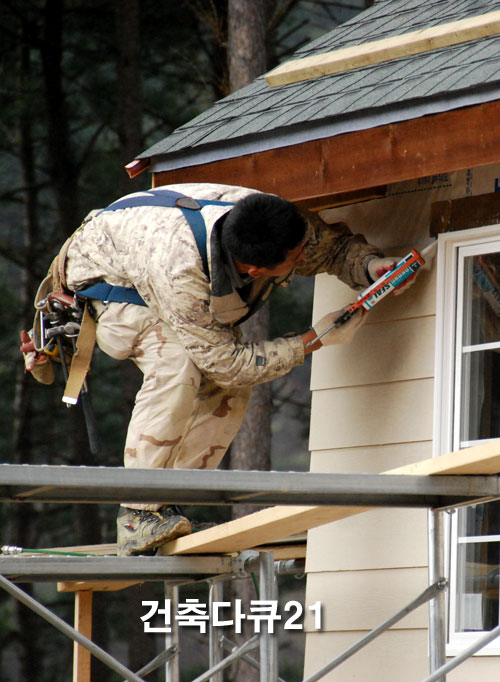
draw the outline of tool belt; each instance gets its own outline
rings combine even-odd
[[[65,283],[64,269],[67,251],[71,241],[69,237],[53,261],[46,276],[41,283],[36,294],[34,303],[35,313],[32,330],[21,334],[22,341],[21,350],[25,355],[30,354],[26,366],[37,381],[50,385],[54,380],[54,363],[62,364],[66,384],[62,401],[68,404],[76,404],[89,369],[96,338],[95,324],[86,301],[80,301],[78,296],[68,290]]]

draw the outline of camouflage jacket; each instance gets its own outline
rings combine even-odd
[[[105,212],[85,222],[74,235],[67,252],[66,279],[68,288],[74,291],[98,281],[137,289],[151,311],[174,329],[188,354],[202,373],[221,386],[251,385],[271,380],[285,374],[304,360],[303,344],[300,336],[248,343],[242,343],[236,324],[249,313],[249,304],[239,296],[237,289],[237,274],[225,265],[218,232],[214,227],[217,221],[231,206],[208,206],[201,209],[207,230],[207,246],[210,280],[205,276],[199,252],[190,227],[179,208],[144,206]],[[362,235],[353,235],[345,224],[329,225],[312,213],[303,212],[308,224],[304,249],[306,256],[296,270],[297,274],[311,276],[324,272],[335,275],[356,290],[369,284],[366,268],[368,260],[380,254],[379,250],[368,244]],[[206,199],[234,202],[256,191],[234,185],[194,184],[172,185],[168,188],[199,200]],[[292,272],[284,281],[260,281],[258,300],[252,303],[257,308],[261,298],[267,298],[274,286],[286,284],[291,278]]]

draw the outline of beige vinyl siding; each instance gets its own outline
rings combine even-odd
[[[310,435],[311,472],[371,472],[384,471],[432,456],[436,275],[433,269],[422,274],[408,292],[399,296],[389,296],[367,315],[366,323],[352,343],[323,349],[314,355],[311,379],[312,411]],[[323,602],[324,628],[321,633],[310,631],[306,637],[305,675],[310,675],[362,635],[413,600],[428,584],[427,561],[427,511],[415,509],[378,509],[314,529],[308,535],[306,603]],[[428,670],[427,607],[422,607],[325,678],[326,682],[368,679],[372,682],[388,682],[424,678]],[[332,277],[319,276],[316,282],[313,320],[354,300],[355,294]],[[390,251],[404,255],[409,249],[396,247]],[[367,237],[377,243],[376,235]]]
[[[484,682],[488,681],[497,682],[499,675],[499,664],[498,657],[494,656],[476,656],[466,661],[457,668],[452,671],[447,678],[452,682]]]
[[[323,349],[313,355],[311,386],[313,393],[310,438],[311,472],[370,472],[385,471],[432,456],[437,272],[434,259],[433,268],[420,274],[408,292],[396,297],[388,296],[368,314],[366,323],[352,345]],[[387,617],[413,600],[427,584],[427,510],[403,509],[377,509],[316,528],[308,532],[306,604],[314,603],[316,598],[324,603],[325,629],[321,632],[308,631],[306,638],[305,677],[310,676]],[[433,202],[494,191],[499,165],[465,170],[391,185],[387,197],[321,212],[328,222],[342,221],[390,254],[405,255],[413,247],[422,248],[429,243],[430,206]],[[327,682],[396,682],[424,679],[429,675],[427,610],[424,606],[323,678]],[[316,280],[313,321],[353,301],[357,294],[334,278],[322,274]],[[498,657],[476,657],[452,672],[454,682],[498,679]]]
[[[375,569],[427,566],[427,529],[425,519],[426,512],[419,509],[400,509],[397,514],[391,509],[378,509],[342,521],[323,525],[309,531],[306,570],[315,572],[356,570],[365,566]],[[390,470],[395,465],[406,465],[432,456],[432,441],[424,441],[416,443],[409,443],[322,451],[313,454],[313,467],[315,472],[374,473]]]
[[[341,682],[417,682],[424,679],[429,675],[427,655],[428,649],[427,631],[423,629],[417,630],[394,629],[385,633],[382,639],[376,640],[343,664],[339,668],[322,679],[326,681],[335,679]],[[314,656],[307,656],[305,671],[306,678],[321,668],[366,634],[366,630],[333,633],[327,632],[315,634],[317,645]],[[473,657],[449,674],[450,682],[480,682],[498,679],[498,657]]]
[[[318,371],[316,363],[311,379],[311,387],[313,391],[331,388],[366,385],[433,377],[434,369],[434,358],[425,351],[434,344],[435,332],[435,316],[430,315],[425,317],[404,319],[391,322],[380,322],[365,324],[357,334],[351,344],[330,346],[320,350],[324,356],[323,371]],[[390,337],[394,345],[389,345],[387,334],[388,324]],[[356,361],[352,362],[354,354]]]
[[[384,634],[383,639],[376,640],[332,672],[322,678],[322,682],[337,680],[341,682],[409,682],[423,680],[428,675],[427,652],[427,631],[421,630],[391,630]],[[327,632],[314,635],[316,642],[314,655],[307,649],[305,672],[306,678],[321,668],[366,634],[365,630],[333,633]],[[461,678],[460,682],[485,679],[479,677],[469,678]]]
[[[318,391],[313,394],[312,407],[310,449],[314,451],[328,448],[333,441],[342,448],[381,444],[414,442],[432,438],[433,379],[421,379],[365,386],[343,387],[338,389]]]
[[[421,317],[435,314],[436,308],[435,290],[436,286],[436,267],[422,271],[407,293],[395,296],[388,295],[370,311],[367,320],[367,325],[379,322]],[[321,274],[315,278],[315,294],[313,319],[317,320],[323,315],[334,310],[338,309],[355,300],[357,294],[340,281],[325,274]],[[406,255],[406,251],[400,250],[400,256]]]
[[[427,567],[386,570],[373,570],[341,571],[315,574],[314,578],[308,588],[307,605],[320,601],[323,607],[323,628],[328,631],[350,631],[369,630],[374,628],[405,606],[408,601],[408,583],[416,589],[415,595],[425,590],[428,584]],[[395,629],[419,629],[427,627],[427,607],[420,607],[394,626]]]

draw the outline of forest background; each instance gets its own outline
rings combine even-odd
[[[61,402],[62,377],[51,387],[41,386],[25,373],[19,347],[19,332],[32,326],[34,293],[58,249],[90,210],[107,205],[122,195],[151,186],[147,172],[131,182],[123,167],[138,154],[223,97],[281,61],[301,46],[374,3],[370,0],[176,0],[3,0],[0,6],[0,126],[0,446],[2,463],[29,464],[121,466],[124,437],[139,380],[133,363],[118,363],[96,351],[90,378],[90,391],[102,442],[101,454],[91,455],[80,408],[67,409]],[[115,542],[115,505],[2,505],[0,509],[1,544],[32,548],[81,545]],[[72,648],[70,642],[21,604],[0,593],[0,680],[7,682],[45,682],[70,678]],[[273,469],[308,470],[309,370],[308,365],[265,388],[267,431],[264,449]],[[94,640],[136,671],[156,655],[163,642],[142,633],[141,600],[162,598],[157,585],[147,584],[127,591],[127,599],[120,593],[96,594],[94,609]],[[312,283],[297,283],[286,295],[273,298],[264,329],[271,337],[310,325]],[[54,585],[22,585],[68,622],[72,622],[72,595],[57,593]],[[204,643],[193,635],[184,655],[183,679],[189,680],[201,671]],[[290,648],[282,674],[291,682],[301,678],[301,644],[282,643]],[[92,682],[114,682],[119,678],[98,662],[93,662]],[[259,43],[249,34],[258,8],[262,17]],[[256,53],[245,59],[244,46],[253,42]],[[232,670],[228,677],[243,682],[245,672]],[[225,509],[212,512],[219,521],[228,516]],[[159,671],[147,679],[163,680]]]

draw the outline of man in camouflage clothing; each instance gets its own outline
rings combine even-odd
[[[306,350],[305,346],[339,314],[331,313],[302,335],[242,344],[238,324],[254,312],[269,296],[274,286],[287,284],[294,273],[310,277],[323,272],[334,275],[354,289],[364,288],[393,266],[396,259],[387,258],[360,235],[353,235],[345,224],[328,224],[312,213],[301,211],[285,200],[241,187],[211,184],[179,184],[157,189],[175,191],[194,199],[232,202],[237,206],[205,205],[200,209],[206,226],[208,277],[192,230],[180,208],[145,205],[101,212],[86,222],[73,236],[66,256],[66,287],[73,292],[99,281],[136,289],[148,307],[125,303],[94,302],[98,346],[115,359],[132,359],[145,375],[129,425],[125,448],[125,467],[216,469],[236,434],[244,416],[252,386],[284,375],[303,362],[305,354],[327,344],[348,342],[361,323],[361,312]],[[118,518],[118,554],[125,555],[143,552],[191,531],[190,523],[174,506],[132,503],[122,505]]]

